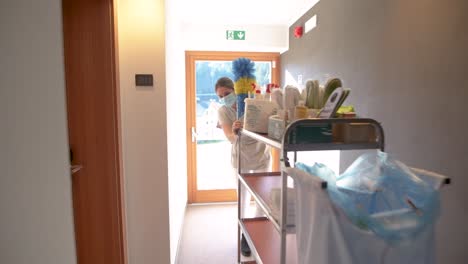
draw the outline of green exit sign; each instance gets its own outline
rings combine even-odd
[[[245,40],[245,31],[243,30],[227,30],[226,33],[226,39],[229,40]]]

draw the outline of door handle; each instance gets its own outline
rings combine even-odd
[[[72,175],[77,172],[81,170],[83,167],[82,165],[71,165],[70,167],[71,171],[71,175]]]
[[[191,130],[191,134],[192,142],[195,143],[196,141],[196,139],[198,135],[194,126],[193,128],[192,126]]]
[[[84,167],[81,165],[71,165],[70,167],[71,175],[72,175],[81,170]],[[73,163],[74,159],[74,153],[71,147],[69,150],[69,153],[70,163]]]

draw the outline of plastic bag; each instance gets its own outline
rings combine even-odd
[[[328,182],[328,193],[335,205],[342,209],[350,220],[361,229],[369,229],[389,243],[399,242],[413,239],[433,224],[437,219],[439,212],[439,201],[438,184],[429,177],[419,177],[404,164],[392,158],[386,153],[380,151],[376,153],[368,153],[361,156],[342,174],[337,177],[332,170],[323,165],[317,163],[313,166],[308,166],[302,163],[297,163],[296,167],[319,177]]]

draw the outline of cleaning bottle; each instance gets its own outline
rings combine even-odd
[[[294,117],[296,119],[301,119],[308,118],[308,109],[305,105],[305,101],[303,100],[299,100],[298,104],[295,108]]]
[[[255,97],[253,98],[258,99],[263,99],[263,97],[261,93],[261,90],[257,89],[255,92]]]
[[[271,87],[269,83],[266,87],[265,93],[264,95],[264,99],[270,101],[271,99]]]

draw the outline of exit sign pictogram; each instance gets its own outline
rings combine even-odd
[[[226,33],[226,39],[229,40],[245,40],[245,31],[243,30],[227,30]]]

